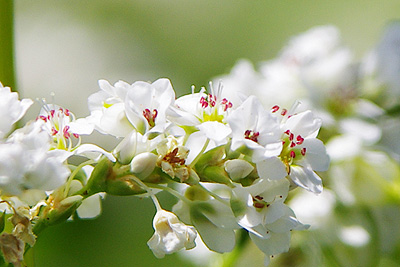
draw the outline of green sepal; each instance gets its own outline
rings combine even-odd
[[[225,154],[225,146],[220,146],[212,149],[204,153],[199,159],[195,165],[195,168],[197,172],[200,176],[204,169],[209,166],[214,166],[219,164]]]
[[[133,175],[128,175],[114,179],[108,179],[106,182],[106,188],[105,192],[108,194],[113,195],[123,196],[132,195],[136,195],[146,193],[147,191],[142,188],[135,180],[136,179],[134,178],[139,179]]]
[[[0,218],[0,233],[4,231],[2,230],[4,230],[6,221],[5,220],[6,214],[6,210],[4,210]]]
[[[223,167],[224,166],[218,167],[220,166],[207,166],[203,171],[200,176],[201,180],[203,181],[214,182],[222,184],[225,184],[231,187],[234,187],[231,180],[226,172]]]
[[[104,157],[104,158],[100,160],[94,168],[90,177],[87,183],[81,190],[76,193],[78,195],[82,195],[86,197],[93,195],[100,192],[105,192],[106,190],[106,180],[111,178],[112,180],[112,176],[115,175],[113,171],[113,164],[108,158]]]
[[[60,223],[65,221],[75,212],[77,208],[81,205],[83,198],[84,197],[76,195],[74,196],[68,197],[59,202],[59,203],[58,207],[50,210],[45,216],[44,221],[45,219],[47,225],[52,225]]]

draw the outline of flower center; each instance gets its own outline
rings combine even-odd
[[[37,118],[42,120],[46,123],[50,133],[53,137],[54,142],[57,144],[57,149],[68,149],[66,150],[72,149],[71,135],[78,139],[79,139],[79,135],[75,133],[71,133],[69,123],[74,120],[74,116],[68,109],[64,109],[60,107],[58,110],[52,109],[46,109],[47,116],[41,115]]]
[[[259,132],[255,132],[252,130],[246,130],[244,134],[245,139],[248,139],[257,143],[258,143]]]
[[[233,107],[233,104],[225,98],[220,101],[216,95],[208,94],[206,97],[202,96],[199,102],[201,106],[204,111],[203,116],[203,120],[206,121],[217,121],[222,123],[224,118],[224,115],[219,113],[222,112],[227,112],[227,110]],[[205,110],[208,109],[207,111]]]
[[[155,125],[155,120],[158,114],[158,111],[155,109],[154,108],[152,112],[148,109],[144,109],[146,110],[143,110],[143,115],[148,122],[148,125],[149,123],[150,127],[154,127]]]
[[[179,150],[180,149],[176,148],[175,149],[168,153],[163,157],[163,161],[165,161],[171,164],[171,165],[173,164],[184,165],[185,163],[185,159],[181,158],[177,155]]]
[[[290,166],[295,160],[299,160],[300,159],[306,155],[306,147],[302,147],[303,141],[304,143],[304,138],[300,135],[295,136],[290,130],[286,130],[284,133],[283,142],[282,140],[283,146],[283,148],[280,157],[286,167],[287,173],[290,174]]]

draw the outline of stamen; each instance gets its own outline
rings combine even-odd
[[[306,153],[306,148],[305,147],[301,149],[301,153],[304,157]]]
[[[278,105],[276,105],[272,107],[272,111],[273,113],[277,112],[280,108]]]
[[[144,109],[146,110],[143,110],[143,115],[148,122],[151,127],[154,127],[155,125],[155,118],[157,117],[158,113],[158,112],[155,108],[152,112],[148,109]]]
[[[297,142],[296,143],[297,145],[301,145],[304,141],[304,138],[299,135],[296,137]]]
[[[287,113],[287,109],[282,109],[281,114],[283,116],[285,116]]]
[[[290,152],[290,156],[291,158],[295,158],[296,154],[292,149]]]
[[[244,134],[245,139],[248,139],[253,141],[257,143],[258,143],[259,132],[255,132],[251,130],[246,130]]]

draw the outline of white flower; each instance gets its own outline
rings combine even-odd
[[[174,110],[176,114],[170,117],[171,121],[172,121],[179,125],[190,126],[194,126],[204,134],[208,138],[216,143],[217,145],[227,143],[227,137],[231,134],[231,129],[226,124],[226,118],[234,105],[227,99],[222,97],[222,85],[220,84],[216,91],[210,83],[210,94],[206,94],[204,88],[198,93],[194,93],[180,97],[175,102],[176,107]]]
[[[159,79],[152,83],[143,82],[139,81],[134,83],[126,95],[125,104],[127,117],[136,130],[142,134],[148,135],[152,133],[163,133],[168,128],[170,124],[166,119],[166,114],[175,99],[175,93],[169,80],[164,78],[165,79]]]
[[[183,138],[178,139],[171,135],[158,144],[157,149],[158,157],[157,164],[161,167],[162,171],[166,173],[173,178],[178,177],[182,182],[189,179],[189,175],[190,169],[186,165],[186,160],[189,153],[189,149],[182,145]]]
[[[243,102],[244,103],[231,113],[227,120],[232,130],[232,142],[231,149],[234,150],[243,149],[243,147],[247,147],[250,151],[253,162],[257,163],[257,170],[260,164],[263,171],[257,171],[263,178],[278,179],[285,177],[284,168],[278,164],[275,164],[278,160],[277,156],[282,152],[282,142],[280,138],[280,125],[277,119],[264,109],[256,97],[251,96]]]
[[[66,180],[70,171],[64,163],[71,153],[64,150],[50,150],[50,136],[43,130],[42,121],[36,121],[14,132],[12,136],[8,139],[6,143],[0,145],[2,153],[0,153],[0,188],[3,194],[18,195],[24,191],[30,189],[38,189],[48,191],[53,190],[62,185]]]
[[[238,224],[249,231],[261,237],[266,238],[270,237],[270,232],[265,229],[265,225],[273,223],[285,214],[285,205],[283,203],[287,196],[289,191],[289,182],[285,179],[276,180],[258,179],[250,186],[244,187],[238,183],[232,192],[233,194],[231,201],[231,206],[238,221]]]
[[[125,82],[121,81],[116,82],[113,87],[108,81],[103,80],[99,80],[100,91],[93,94],[88,98],[88,104],[91,114],[87,119],[94,124],[97,130],[103,133],[113,135],[117,137],[123,137],[129,134],[134,128],[127,118],[125,111],[125,101],[128,90],[131,90],[131,85]]]
[[[238,228],[235,218],[229,206],[215,199],[209,199],[205,201],[201,200],[193,201],[192,205],[188,206],[185,202],[179,201],[173,208],[173,212],[177,214],[181,220],[187,223],[193,224],[197,230],[203,241],[210,250],[221,253],[231,252],[235,245],[235,234],[234,229]]]
[[[53,104],[48,104],[43,101],[43,106],[37,119],[44,122],[44,128],[52,139],[52,148],[70,151],[77,155],[83,156],[98,161],[103,154],[112,161],[115,161],[114,155],[93,144],[81,144],[81,135],[86,135],[91,134],[94,128],[94,125],[85,119],[75,119],[75,115],[69,110]]]
[[[153,226],[155,233],[147,243],[150,248],[153,252],[155,256],[159,258],[163,258],[167,254],[171,254],[178,251],[183,248],[190,249],[196,246],[194,241],[197,235],[194,227],[188,226],[179,221],[176,215],[171,212],[164,210],[158,210],[154,218],[153,222]]]
[[[8,87],[3,87],[0,81],[0,139],[5,137],[8,132],[12,129],[12,125],[22,118],[26,112],[28,108],[32,105],[33,101],[29,99],[18,100],[18,93],[10,91],[12,90]]]
[[[283,148],[281,153],[279,156],[286,169],[288,176],[295,184],[312,192],[317,193],[322,193],[322,182],[319,176],[313,171],[324,171],[328,169],[329,163],[330,161],[324,145],[320,140],[316,138],[322,123],[320,119],[315,117],[311,111],[305,111],[297,114],[293,114],[290,112],[286,112],[282,118],[281,127],[282,132]],[[279,106],[277,107],[272,111],[278,113]]]
[[[154,138],[150,140],[141,134],[135,131],[130,132],[117,146],[113,151],[113,155],[123,164],[128,164],[132,161],[133,157],[141,153],[148,152],[155,150],[157,146],[163,139],[161,135]]]

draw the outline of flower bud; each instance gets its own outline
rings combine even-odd
[[[237,181],[249,175],[254,169],[254,167],[248,162],[244,160],[240,159],[236,159],[232,160],[229,160],[224,163],[225,170],[229,175],[229,176],[233,181]]]
[[[158,159],[157,155],[154,154],[149,152],[144,152],[134,157],[131,163],[131,170],[135,175],[141,179],[144,179],[152,173],[156,165],[157,159]]]
[[[60,223],[65,221],[72,215],[82,202],[83,198],[83,197],[79,195],[75,195],[75,196],[68,197],[62,200],[58,203],[57,207],[52,208],[48,213],[46,217],[47,223],[48,224],[50,225]]]
[[[143,194],[148,192],[144,189],[135,181],[136,177],[132,175],[126,175],[126,176],[115,178],[117,179],[111,179],[107,180],[106,187],[106,193],[112,195],[117,195],[121,196],[128,195],[134,195]]]

